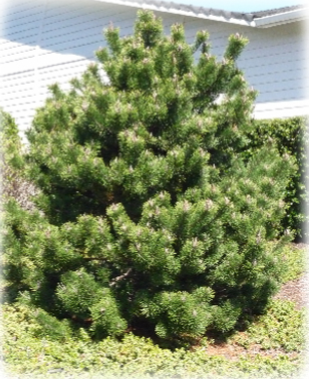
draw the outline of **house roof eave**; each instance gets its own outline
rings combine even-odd
[[[293,10],[289,12],[275,14],[254,19],[254,26],[258,28],[267,28],[292,22],[304,20],[308,18],[308,7],[307,9],[303,8],[305,9],[299,9]]]
[[[147,9],[160,12],[175,14],[209,20],[229,23],[258,28],[266,28],[305,19],[309,17],[308,6],[303,5],[281,8],[268,11],[264,11],[253,13],[249,13],[233,12],[210,8],[200,7],[165,1],[153,0],[94,0],[101,2],[120,5],[142,9]]]

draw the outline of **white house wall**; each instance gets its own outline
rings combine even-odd
[[[1,106],[15,118],[21,130],[26,130],[30,125],[36,108],[41,105],[48,94],[46,85],[57,82],[66,87],[69,80],[83,72],[89,63],[95,60],[94,51],[104,44],[102,32],[111,22],[120,27],[122,36],[132,33],[137,9],[120,5],[115,5],[88,0],[39,1],[12,0],[6,7],[5,11],[0,17],[0,25],[2,32],[0,42],[0,54]],[[224,51],[229,35],[237,32],[249,38],[250,42],[238,62],[239,67],[244,70],[246,78],[253,87],[259,91],[255,112],[257,118],[287,117],[306,113],[307,100],[306,102],[305,39],[302,22],[297,22],[265,29],[260,29],[223,22],[204,20],[196,18],[156,12],[163,20],[167,34],[171,25],[176,22],[184,23],[188,41],[193,42],[196,31],[203,29],[209,30],[213,53],[220,58]]]

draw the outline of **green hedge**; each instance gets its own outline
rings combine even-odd
[[[307,222],[305,214],[305,209],[308,203],[308,189],[305,188],[306,172],[307,163],[306,162],[306,146],[309,141],[307,126],[308,119],[305,117],[295,117],[287,119],[259,120],[256,121],[257,127],[253,129],[248,135],[251,141],[249,147],[244,153],[250,156],[258,149],[262,148],[265,144],[269,144],[276,145],[281,155],[283,155],[287,153],[294,156],[296,161],[297,170],[291,178],[289,185],[286,189],[285,199],[287,207],[286,211],[286,215],[282,223],[282,230],[288,229],[294,231],[296,240],[302,240],[305,236],[305,230],[309,230],[305,226]]]

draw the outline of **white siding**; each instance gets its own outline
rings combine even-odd
[[[94,51],[104,44],[102,30],[108,26],[110,22],[120,27],[122,36],[132,33],[137,9],[133,8],[88,0],[39,1],[12,0],[6,8],[6,12],[0,17],[0,27],[2,31],[0,42],[0,54],[1,106],[15,117],[22,132],[29,127],[36,107],[42,105],[47,95],[47,85],[58,81],[64,85],[73,77],[80,74],[91,61],[95,60]],[[176,22],[184,23],[188,41],[192,41],[197,30],[204,29],[209,30],[213,53],[220,58],[224,51],[229,35],[237,32],[249,38],[250,42],[238,62],[239,67],[244,70],[246,78],[253,87],[259,91],[255,113],[257,118],[282,117],[305,113],[307,104],[306,99],[306,79],[304,50],[305,44],[302,22],[297,22],[265,29],[260,29],[215,21],[202,20],[197,18],[156,12],[164,20],[165,30],[168,34],[170,25]]]
[[[1,106],[15,117],[21,131],[25,131],[30,125],[36,108],[43,104],[44,100],[48,95],[47,85],[57,82],[64,88],[71,78],[83,72],[89,63],[95,60],[94,51],[104,44],[102,31],[112,22],[116,25],[121,25],[121,35],[130,34],[136,15],[136,10],[123,7],[83,0],[76,0],[56,2],[46,1],[39,2],[15,0],[0,21],[2,29],[2,33],[0,41],[0,54]]]
[[[212,44],[212,52],[219,57],[222,56],[229,35],[233,33],[239,33],[249,38],[249,43],[238,61],[238,66],[244,71],[246,79],[259,93],[256,103],[255,112],[255,118],[283,118],[308,114],[308,101],[306,97],[308,93],[308,72],[306,68],[306,61],[305,48],[308,44],[304,22],[296,22],[265,29],[260,29],[224,23],[185,18],[185,25],[187,29],[187,36],[192,38],[197,29],[207,29],[210,34],[210,40]]]

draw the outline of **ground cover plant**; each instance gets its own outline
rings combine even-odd
[[[6,300],[35,308],[33,314],[46,332],[60,334],[83,327],[95,341],[110,336],[122,336],[126,331],[139,325],[173,346],[177,341],[195,339],[210,331],[223,334],[231,332],[249,316],[263,312],[270,298],[279,287],[282,270],[281,251],[285,240],[291,237],[288,231],[279,239],[279,226],[285,210],[283,199],[289,178],[293,171],[292,158],[288,154],[280,155],[274,146],[266,145],[246,159],[242,151],[248,143],[248,134],[255,126],[250,116],[255,92],[249,88],[235,62],[247,41],[239,35],[231,35],[221,63],[211,55],[206,32],[198,32],[194,45],[187,45],[182,25],[172,25],[170,38],[163,35],[161,22],[151,12],[140,12],[133,37],[120,39],[118,30],[112,26],[105,32],[109,47],[98,50],[99,65],[91,65],[81,79],[73,79],[71,91],[65,93],[56,85],[51,87],[52,95],[38,111],[28,134],[29,150],[24,157],[26,176],[38,190],[33,199],[34,209],[27,209],[11,197],[5,202],[4,275],[6,279]],[[101,64],[109,80],[105,82],[99,72]],[[196,65],[193,54],[199,50],[200,54]]]

